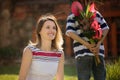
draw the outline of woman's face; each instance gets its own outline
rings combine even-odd
[[[41,38],[43,41],[44,39],[47,40],[45,39],[49,40],[53,40],[55,38],[56,34],[56,29],[57,31],[55,23],[53,21],[49,20],[47,20],[43,25],[43,26],[40,32]]]

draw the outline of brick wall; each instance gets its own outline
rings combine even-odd
[[[0,45],[1,43],[0,47],[5,47],[10,45],[14,47],[23,48],[28,43],[29,39],[32,39],[32,32],[35,26],[37,20],[40,16],[41,15],[46,13],[50,13],[54,14],[57,18],[63,32],[64,34],[65,26],[65,22],[66,18],[69,13],[70,7],[69,9],[69,4],[68,0],[3,0],[5,1],[0,1]]]

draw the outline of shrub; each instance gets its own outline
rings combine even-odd
[[[20,53],[19,55],[19,50],[18,50],[15,48],[8,46],[6,47],[0,48],[0,64],[8,64],[12,62],[10,61],[14,62],[18,57],[19,59]]]
[[[107,64],[106,66],[107,72],[107,80],[120,80],[120,59],[116,62],[111,64]]]

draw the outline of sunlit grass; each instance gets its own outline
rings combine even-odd
[[[20,66],[21,65],[10,65],[8,66],[0,66],[0,80],[18,80],[18,74]],[[107,74],[107,79],[105,80],[120,80],[120,59],[114,63],[110,64],[108,63],[106,64]],[[77,75],[74,63],[73,65],[71,64],[69,65],[65,65],[64,80],[77,80]],[[93,77],[89,80],[94,80]]]
[[[75,76],[66,76],[65,74],[64,78],[65,76],[65,80],[77,80],[77,77]]]
[[[18,74],[20,66],[21,65],[10,65],[8,66],[0,66],[0,80],[18,80]],[[65,65],[65,74],[64,72],[65,76],[64,74],[64,80],[77,80],[76,74],[75,67],[74,65]]]
[[[4,74],[0,75],[0,80],[18,80],[18,75],[16,74]]]

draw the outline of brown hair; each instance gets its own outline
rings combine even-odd
[[[63,41],[62,32],[57,22],[57,20],[52,14],[48,13],[44,15],[43,15],[38,19],[36,27],[36,40],[35,44],[37,45],[41,45],[41,37],[39,33],[41,30],[45,22],[49,20],[54,22],[56,26],[56,33],[57,31],[55,38],[52,42],[52,47],[58,50],[61,49],[62,49]]]

